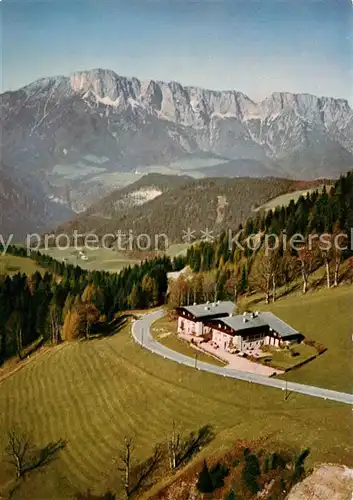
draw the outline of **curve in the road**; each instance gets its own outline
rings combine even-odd
[[[236,370],[224,367],[220,367],[210,364],[202,362],[197,362],[197,369],[224,376],[288,391],[340,402],[353,405],[353,395],[326,389],[282,380]],[[195,360],[187,356],[181,354],[166,347],[155,340],[150,333],[150,325],[159,318],[163,316],[164,310],[159,310],[146,315],[140,319],[135,321],[132,326],[132,334],[135,341],[150,351],[167,359],[195,368]]]

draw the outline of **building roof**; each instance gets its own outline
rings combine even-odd
[[[283,338],[292,336],[301,335],[301,333],[295,329],[279,318],[271,312],[261,312],[261,316],[267,324]]]
[[[230,315],[234,312],[235,306],[234,302],[228,301],[219,301],[211,303],[197,304],[186,306],[181,306],[180,309],[184,309],[198,319],[202,318],[222,316]]]
[[[267,326],[266,322],[262,321],[264,320],[258,316],[252,318],[250,314],[245,315],[238,315],[230,317],[224,318],[219,319],[227,326],[231,328],[235,331],[240,331]]]
[[[299,332],[270,312],[262,312],[258,313],[249,313],[242,315],[238,315],[219,319],[218,320],[235,331],[239,332],[254,328],[267,327],[271,329],[275,332],[282,338],[286,338],[301,335]]]

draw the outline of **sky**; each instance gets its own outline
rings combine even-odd
[[[353,0],[101,0],[3,0],[0,4],[1,16],[1,30],[2,72],[0,76],[1,91],[18,88],[41,77],[57,75],[68,75],[74,71],[101,68],[111,69],[122,76],[134,76],[141,79],[175,80],[185,85],[192,85],[215,89],[234,89],[242,91],[257,101],[276,91],[301,92],[345,98],[353,104]]]

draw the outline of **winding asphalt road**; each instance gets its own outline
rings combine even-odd
[[[317,387],[300,384],[250,373],[240,371],[224,367],[220,367],[203,362],[197,361],[197,369],[215,374],[275,388],[288,391],[340,402],[353,405],[353,395]],[[148,350],[165,358],[190,367],[195,368],[195,359],[189,357],[181,354],[168,348],[154,340],[150,332],[150,325],[159,318],[163,316],[164,312],[160,310],[146,315],[140,319],[135,321],[132,326],[132,334],[136,342]]]

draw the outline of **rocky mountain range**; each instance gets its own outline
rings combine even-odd
[[[31,179],[48,198],[65,204],[76,212],[86,209],[90,204],[113,190],[134,181],[144,174],[150,172],[190,175],[194,177],[221,176],[276,176],[300,179],[311,179],[321,177],[336,177],[353,166],[353,111],[346,100],[302,94],[275,93],[260,103],[256,103],[243,93],[236,91],[218,91],[183,86],[177,82],[141,81],[136,78],[123,77],[110,70],[97,69],[75,73],[69,77],[57,77],[41,79],[16,91],[6,92],[0,96],[2,127],[1,153],[3,162],[18,176]]]

